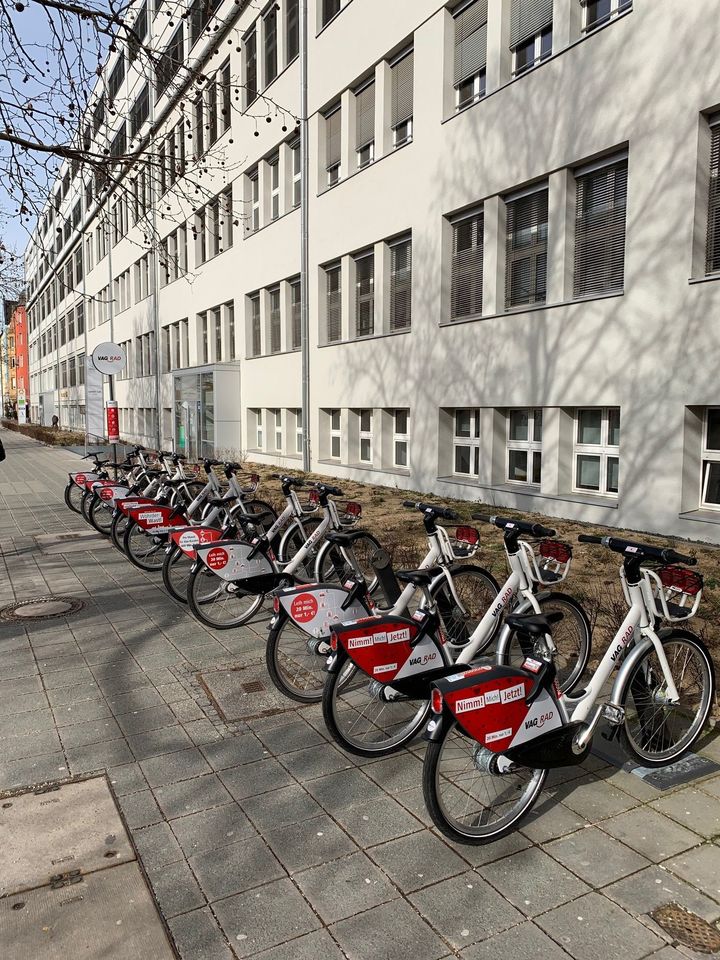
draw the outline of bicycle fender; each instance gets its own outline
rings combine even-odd
[[[628,653],[619,669],[613,685],[609,702],[611,706],[619,707],[631,673],[640,659],[653,645],[651,638],[644,638]],[[678,635],[694,640],[698,639],[697,635],[687,630],[671,627],[667,627],[656,632],[660,639],[672,635]]]
[[[441,715],[432,714],[422,735],[422,739],[428,742],[438,742],[445,738],[448,728],[455,721],[450,711],[444,707]]]
[[[338,646],[337,650],[332,652],[331,656],[327,659],[327,672],[330,674],[336,674],[348,659],[347,654],[342,647]]]

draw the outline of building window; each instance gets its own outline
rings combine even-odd
[[[584,8],[583,29],[587,32],[592,31],[632,7],[632,0],[580,0]]]
[[[515,199],[507,199],[506,306],[506,310],[518,306],[546,302],[547,261],[548,192],[545,188]]]
[[[370,408],[358,411],[359,431],[359,461],[362,463],[372,463],[373,457],[373,435],[372,431],[373,419],[373,412]]]
[[[264,57],[264,85],[267,86],[272,83],[277,76],[278,72],[277,27],[277,15],[278,7],[274,2],[270,9],[263,17]]]
[[[109,75],[107,95],[108,95],[108,102],[111,104],[119,92],[125,76],[125,70],[124,55],[121,53],[119,58]]]
[[[213,316],[213,322],[215,342],[215,351],[214,362],[218,363],[222,362],[223,358],[222,331],[221,311],[219,307],[208,312],[209,316]]]
[[[513,76],[517,76],[551,55],[552,47],[553,0],[512,0],[511,33],[511,48],[513,55]]]
[[[249,229],[253,232],[259,231],[260,225],[260,203],[259,174],[257,168],[248,174],[248,178],[250,191],[251,211],[251,220]]]
[[[144,123],[148,119],[149,113],[149,88],[146,84],[143,89],[135,101],[130,112],[130,134],[131,138],[135,138],[139,133]]]
[[[709,195],[707,239],[706,248],[706,274],[710,274],[720,271],[720,114],[711,119],[711,149]]]
[[[330,424],[330,456],[334,459],[340,459],[341,453],[341,409],[331,409],[328,413]]]
[[[235,335],[235,320],[234,301],[229,301],[225,306],[228,328],[228,346],[229,350],[228,355],[228,360],[234,360],[236,356]]]
[[[511,482],[539,485],[541,481],[542,449],[542,410],[537,408],[509,410],[507,417],[507,480]]]
[[[484,216],[482,211],[465,217],[453,222],[451,297],[450,320],[473,316],[478,316],[482,313]]]
[[[292,179],[292,201],[294,209],[299,207],[301,202],[301,158],[300,141],[297,140],[290,144]]]
[[[285,44],[286,64],[288,64],[298,56],[299,52],[299,0],[286,0],[285,9]]]
[[[256,357],[261,355],[262,351],[261,320],[261,312],[260,295],[256,294],[250,298],[251,347],[251,356]]]
[[[232,119],[232,84],[229,58],[220,69],[218,76],[218,81],[220,85],[220,101],[221,105],[219,125],[221,134],[231,127]]]
[[[281,319],[280,292],[279,287],[269,291],[270,331],[270,353],[275,354],[281,352]]]
[[[393,132],[393,146],[398,147],[410,142],[413,134],[413,121],[414,99],[413,93],[414,79],[414,50],[404,53],[391,65],[392,87],[391,124]]]
[[[576,490],[593,492],[601,494],[617,495],[619,486],[620,408],[590,408],[577,410],[575,416],[574,476]]]
[[[280,213],[280,189],[279,166],[279,156],[276,152],[268,161],[270,176],[270,217],[271,221],[278,220]]]
[[[355,256],[356,316],[356,337],[371,336],[374,332],[374,251]]]
[[[196,266],[205,263],[207,259],[206,216],[206,209],[203,208],[195,214],[194,234],[195,242],[195,258]]]
[[[486,82],[487,28],[487,18],[488,0],[474,0],[455,14],[455,42],[454,85],[456,93],[456,109],[461,110],[485,96]]]
[[[197,315],[201,323],[201,362],[205,364],[209,363],[209,341],[208,318],[207,312]]]
[[[706,409],[703,427],[702,476],[701,506],[720,510],[720,408],[715,407]]]
[[[453,461],[453,472],[458,475],[478,477],[479,472],[479,448],[480,426],[480,413],[478,409],[464,409],[455,409],[454,418]]]
[[[158,99],[165,91],[182,67],[184,63],[184,25],[180,24],[161,56],[156,65],[156,95]]]
[[[258,96],[257,55],[257,33],[255,24],[244,37],[245,88],[245,109],[249,108],[254,103]]]
[[[321,24],[323,27],[328,24],[331,19],[339,13],[341,6],[341,0],[321,0],[322,4],[321,10],[322,16]]]
[[[341,176],[341,109],[339,103],[336,109],[325,117],[326,155],[326,164],[327,186],[333,185],[338,182]]]
[[[574,297],[578,297],[590,294],[622,290],[624,284],[625,238],[627,182],[627,159],[605,166],[587,173],[576,172],[577,189],[575,235]]]
[[[359,169],[364,167],[374,161],[375,113],[375,84],[373,80],[355,94],[356,102],[356,162]]]
[[[301,348],[301,284],[300,280],[290,281],[290,300],[291,322],[291,349],[296,350]]]
[[[232,183],[220,195],[220,227],[221,251],[229,249],[233,246],[233,226]]]
[[[281,409],[273,409],[268,411],[274,427],[274,438],[275,450],[279,452],[283,450],[282,414]]]
[[[409,410],[405,409],[397,409],[393,411],[393,466],[397,468],[407,468],[409,463],[408,448],[409,450]]]
[[[390,331],[408,329],[411,324],[412,286],[412,242],[410,238],[405,238],[390,245],[390,272]]]
[[[326,286],[326,328],[327,342],[336,342],[340,340],[342,333],[341,310],[341,267],[339,263],[325,268]]]
[[[302,409],[296,409],[290,412],[294,415],[295,421],[295,450],[296,454],[302,454],[303,448],[303,428]]]

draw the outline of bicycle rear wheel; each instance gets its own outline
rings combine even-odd
[[[692,745],[700,734],[708,716],[714,695],[714,668],[709,652],[700,639],[683,631],[673,631],[660,639],[680,699],[676,704],[668,701],[666,680],[655,647],[650,647],[636,664],[620,697],[620,703],[626,713],[620,732],[625,748],[646,767],[665,766],[680,758]]]
[[[85,490],[82,495],[80,503],[80,513],[89,525],[91,522],[89,516],[89,509],[94,495],[93,491]]]
[[[286,696],[299,702],[318,702],[322,699],[323,691],[327,675],[326,662],[330,649],[328,641],[311,637],[301,629],[288,617],[277,628],[270,630],[266,647],[266,664],[271,679],[277,688]]]
[[[164,562],[164,545],[162,541],[158,542],[153,534],[139,526],[134,520],[129,520],[123,538],[124,551],[127,557],[135,566],[148,572],[156,572],[161,570]]]
[[[453,588],[464,609],[459,608],[446,579],[439,580],[432,592],[433,598],[436,602],[447,641],[455,646],[465,645],[497,595],[500,587],[489,572],[472,564],[468,564],[452,571]],[[499,627],[499,622],[477,651],[478,655],[493,641]]]
[[[202,564],[197,564],[188,578],[187,597],[189,608],[198,620],[214,629],[228,629],[245,624],[258,612],[262,605],[265,596],[244,591],[231,582],[224,581]]]
[[[350,545],[341,550],[337,545],[326,541],[319,550],[316,563],[315,574],[316,579],[321,582],[336,582],[343,583],[349,578],[355,578],[361,574],[371,592],[377,587],[377,579],[371,563],[371,557],[382,546],[373,535],[363,531]]]
[[[328,674],[323,691],[323,715],[329,732],[343,749],[358,756],[371,757],[382,756],[395,752],[409,742],[423,729],[430,712],[429,700],[401,698],[390,700],[384,697],[385,686],[371,678],[348,660],[338,671]]]
[[[121,553],[125,554],[124,539],[124,535],[129,519],[124,513],[118,512],[113,518],[110,531],[110,537],[114,545]]]
[[[109,503],[101,499],[94,493],[89,509],[88,514],[90,522],[95,529],[104,536],[110,536],[114,513],[114,507]]]
[[[170,551],[165,553],[162,570],[163,584],[170,595],[179,602],[187,605],[187,590],[190,573],[194,561],[189,557],[178,547],[174,546]]]
[[[426,804],[433,822],[444,835],[455,842],[478,845],[493,842],[514,830],[520,820],[532,807],[540,793],[547,774],[547,770],[525,768],[510,764],[463,733],[456,723],[448,721],[441,739],[428,744],[423,766],[423,790]]]

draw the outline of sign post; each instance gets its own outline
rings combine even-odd
[[[99,374],[111,377],[124,369],[126,362],[125,350],[119,345],[112,342],[103,342],[95,347],[91,356],[92,365]],[[113,447],[113,460],[117,463],[117,451],[116,446],[119,440],[119,419],[118,404],[116,400],[109,399],[106,406],[106,420],[108,441]],[[111,380],[110,391],[111,399],[113,395]],[[117,467],[114,473],[117,479]]]

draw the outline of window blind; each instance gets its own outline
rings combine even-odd
[[[327,155],[326,164],[328,170],[340,163],[341,157],[341,110],[338,109],[326,117],[326,151]]]
[[[355,260],[356,274],[356,337],[372,335],[374,331],[374,255],[370,254],[359,258]]]
[[[603,291],[623,290],[624,280],[625,238],[627,181],[627,159],[601,168],[577,178],[574,277],[574,293],[576,297]]]
[[[341,270],[340,265],[326,269],[326,278],[327,284],[326,293],[327,342],[334,342],[341,339]]]
[[[553,0],[513,0],[512,4],[511,27],[511,45],[513,49],[537,34],[552,24],[553,14]]]
[[[252,335],[252,355],[256,357],[261,355],[261,327],[260,304],[260,298],[257,296],[252,298],[251,303]]]
[[[246,97],[246,102],[248,106],[254,102],[258,96],[257,55],[257,35],[256,28],[254,25],[244,37],[245,69]]]
[[[484,214],[481,212],[456,222],[453,227],[452,276],[451,285],[451,320],[482,314]]]
[[[548,190],[546,188],[507,203],[506,301],[506,309],[521,305],[545,302],[547,273],[547,244]]]
[[[292,339],[292,348],[295,349],[301,347],[301,283],[298,281],[291,284],[291,317]]]
[[[414,52],[410,51],[404,58],[392,66],[392,97],[391,120],[393,128],[413,117]]]
[[[281,326],[280,303],[280,293],[278,289],[270,291],[270,352],[274,354],[280,352],[281,348]]]
[[[299,0],[288,0],[286,7],[286,62],[289,63],[298,56],[299,50]]]
[[[706,273],[709,274],[720,270],[720,117],[717,123],[711,127],[711,148],[708,220],[706,252]]]
[[[372,82],[356,94],[356,150],[359,150],[375,140],[375,83]]]
[[[455,65],[454,74],[455,86],[485,69],[486,61],[487,39],[487,16],[488,0],[476,0],[455,16]]]
[[[265,66],[265,86],[269,85],[276,78],[278,70],[277,53],[277,9],[274,4],[263,18]]]
[[[390,329],[394,331],[409,328],[411,323],[412,264],[412,241],[408,239],[391,246],[391,266],[390,289],[391,298],[390,321]]]

